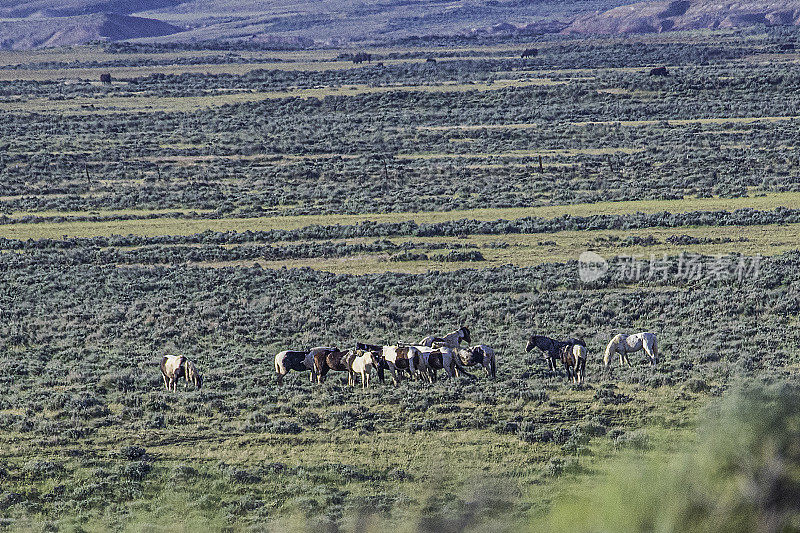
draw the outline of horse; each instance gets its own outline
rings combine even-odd
[[[609,367],[612,356],[616,351],[619,355],[620,367],[625,363],[632,366],[627,356],[628,353],[638,351],[643,349],[650,359],[650,366],[655,366],[658,359],[657,339],[655,334],[650,332],[641,332],[633,335],[619,334],[613,337],[606,348],[604,358],[604,363],[605,367]]]
[[[586,347],[585,343],[582,339],[570,338],[563,341],[559,341],[545,336],[535,335],[530,337],[526,346],[526,352],[530,352],[534,347],[539,349],[543,352],[551,371],[556,371],[556,362],[561,356],[560,351],[563,346],[572,345],[580,345]]]
[[[561,360],[565,368],[567,375],[567,379],[575,383],[582,383],[585,379],[585,368],[587,356],[587,352],[586,347],[579,344],[566,344],[561,349]]]
[[[286,350],[275,355],[275,369],[278,376],[278,384],[282,385],[284,376],[291,370],[298,371],[304,371],[311,370],[310,381],[314,383],[316,376],[314,368],[314,357],[312,351],[326,349],[332,350],[336,348],[327,348],[319,347],[308,351],[302,351]]]
[[[168,355],[163,357],[160,364],[160,368],[164,382],[165,389],[169,391],[177,391],[177,380],[184,375],[184,365],[186,360],[185,356],[179,355]]]
[[[457,330],[448,334],[443,337],[428,336],[422,339],[419,343],[420,346],[432,347],[436,343],[442,344],[451,348],[458,349],[461,341],[471,342],[470,331],[466,326],[462,326]]]
[[[461,349],[458,353],[460,363],[465,367],[469,367],[478,365],[482,365],[485,370],[488,377],[492,378],[496,377],[496,357],[492,348],[486,345],[478,345],[465,349]]]
[[[419,371],[423,378],[427,378],[430,383],[437,381],[437,370],[444,370],[448,377],[453,378],[463,375],[473,379],[476,377],[467,371],[454,349],[445,345],[441,345],[437,343],[433,347],[419,346],[415,347],[420,354]]]
[[[374,345],[360,342],[356,342],[356,350],[369,351],[373,353],[377,362],[377,366],[376,367],[379,379],[381,383],[385,382],[384,370],[389,369],[388,365],[383,357],[383,345]]]
[[[200,389],[202,385],[202,379],[194,364],[182,355],[168,355],[163,357],[160,364],[160,368],[166,390],[177,391],[177,381],[182,377],[186,378],[187,383],[192,383],[196,389]]]
[[[185,367],[185,375],[187,383],[192,383],[197,390],[201,389],[202,383],[202,377],[197,370],[193,362],[189,360],[186,360]]]
[[[360,374],[362,382],[362,388],[365,389],[369,387],[370,375],[372,368],[377,368],[381,365],[374,351],[362,351],[358,350],[356,356],[351,359],[348,383],[349,386],[354,386],[356,381],[355,375]]]
[[[323,348],[325,349],[312,350],[314,361],[314,370],[318,384],[322,384],[325,377],[329,370],[351,373],[351,362],[356,356],[355,350],[345,350],[331,349]]]
[[[420,353],[417,347],[411,346],[391,345],[393,346],[383,346],[382,353],[382,358],[390,372],[392,376],[395,386],[399,385],[401,371],[408,371],[413,378],[416,371],[415,366],[419,364]]]

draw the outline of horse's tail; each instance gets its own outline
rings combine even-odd
[[[654,334],[653,337],[653,344],[652,348],[653,356],[653,363],[654,367],[657,364],[659,355],[658,356],[657,338]]]
[[[585,377],[585,369],[587,357],[587,350],[585,346],[579,345],[575,347],[576,357],[576,371],[579,383],[583,381]]]

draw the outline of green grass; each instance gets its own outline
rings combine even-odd
[[[101,114],[127,112],[188,111],[224,105],[294,97],[303,98],[323,98],[327,96],[353,96],[361,94],[409,91],[433,93],[501,90],[508,87],[522,87],[562,83],[539,79],[525,79],[523,80],[501,80],[491,83],[469,83],[447,82],[435,85],[394,85],[374,87],[362,84],[349,84],[345,86],[304,89],[300,88],[265,92],[226,92],[219,94],[199,96],[167,97],[137,96],[78,97],[55,101],[48,98],[13,99],[0,102],[0,111],[15,112],[29,112],[63,114]],[[104,72],[109,69],[102,69],[96,73]]]
[[[295,229],[311,225],[355,224],[366,221],[387,222],[398,222],[413,220],[419,223],[431,223],[467,219],[488,221],[502,219],[511,220],[524,217],[552,218],[563,215],[579,216],[602,215],[620,215],[637,212],[652,213],[664,211],[673,212],[687,212],[701,210],[732,210],[746,208],[769,210],[779,206],[794,208],[800,207],[800,192],[787,192],[737,198],[688,198],[680,200],[654,200],[606,202],[523,208],[479,209],[458,211],[345,215],[308,215],[249,218],[229,218],[214,220],[193,220],[164,218],[147,220],[88,222],[77,222],[71,221],[60,223],[49,222],[0,225],[0,236],[16,239],[60,238],[65,235],[71,237],[84,237],[134,234],[146,236],[167,235],[188,235],[208,230],[219,231],[236,231],[282,229]],[[543,234],[533,237],[539,240],[546,240]],[[47,212],[53,217],[56,212]]]

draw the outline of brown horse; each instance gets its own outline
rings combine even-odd
[[[351,372],[351,365],[353,360],[357,355],[356,350],[321,349],[314,354],[314,372],[317,379],[317,383],[323,383],[324,378],[330,370],[341,372]]]

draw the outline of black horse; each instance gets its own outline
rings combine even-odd
[[[534,348],[538,348],[543,352],[548,362],[548,365],[551,371],[556,371],[556,362],[561,359],[561,349],[567,346],[580,345],[586,347],[586,343],[581,339],[569,338],[562,341],[556,340],[545,336],[533,335],[529,339],[526,348],[526,352],[530,352]]]

